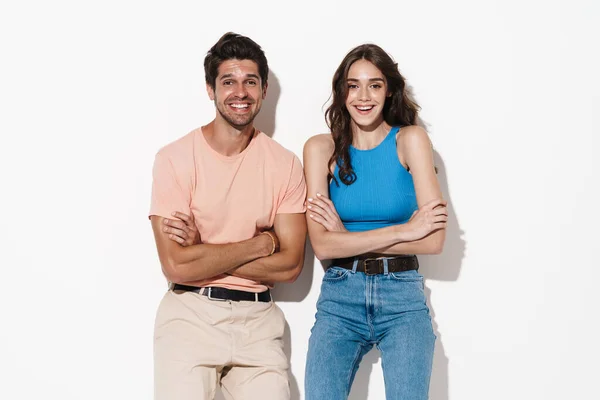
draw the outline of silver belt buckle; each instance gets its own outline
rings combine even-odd
[[[212,297],[212,287],[208,287],[210,288],[204,288],[204,290],[207,290],[207,295],[208,299],[212,300],[213,301],[219,301],[223,302],[228,301],[227,299],[223,299],[217,298]]]

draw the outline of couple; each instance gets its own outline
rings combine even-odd
[[[435,174],[430,141],[425,131],[415,125],[419,107],[407,97],[405,82],[392,58],[373,43],[358,46],[348,53],[334,74],[332,103],[325,114],[331,133],[311,137],[304,146],[304,171],[298,157],[252,126],[267,91],[268,64],[263,51],[252,39],[228,32],[208,51],[204,63],[207,92],[217,109],[215,120],[159,150],[155,158],[150,216],[163,273],[172,284],[159,305],[155,326],[155,400],[190,400],[213,399],[218,384],[227,399],[289,400],[288,361],[283,351],[284,314],[271,300],[270,290],[276,282],[294,282],[303,267],[306,230],[318,259],[332,261],[324,275],[307,357],[305,389],[306,400],[346,400],[361,357],[376,344],[381,351],[387,399],[427,399],[435,339],[415,255],[441,253],[448,213]]]

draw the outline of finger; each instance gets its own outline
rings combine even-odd
[[[164,224],[171,227],[179,229],[183,229],[186,227],[185,223],[179,220],[177,220],[165,218],[163,221]]]
[[[186,241],[180,237],[173,234],[170,234],[168,235],[169,239],[170,239],[177,242],[177,243],[182,244]]]
[[[327,217],[333,219],[334,219],[338,217],[336,212],[332,209],[333,203],[330,202],[331,206],[327,202],[317,199],[309,199],[310,204],[316,205],[323,209],[326,214],[327,212]]]
[[[338,218],[339,218],[336,208],[333,202],[327,197],[326,196],[319,193],[317,193],[317,196],[319,196],[319,200],[320,199],[328,205],[329,210],[332,215]]]
[[[447,201],[443,200],[442,200],[439,205],[434,207],[433,209],[437,209],[442,208],[447,209]]]
[[[448,215],[447,208],[445,207],[436,207],[438,208],[434,208],[432,211],[434,215]]]
[[[448,218],[446,215],[437,215],[439,216],[435,216],[433,220],[435,222],[433,223],[443,222],[447,222]]]
[[[188,235],[187,232],[179,229],[168,227],[164,227],[163,230],[163,232],[168,233],[172,235],[175,235],[183,239],[183,240],[187,240],[188,239]]]
[[[311,212],[319,214],[321,217],[326,218],[328,217],[328,215],[326,211],[319,206],[315,204],[309,204],[307,207]]]
[[[424,204],[422,208],[433,209],[436,207],[441,205],[445,206],[445,202],[446,203],[443,199],[439,198],[436,198]]]
[[[328,206],[326,203],[317,199],[310,199],[310,205],[317,206],[325,211],[327,211],[329,207]]]
[[[182,220],[188,225],[189,225],[194,221],[193,214],[192,215],[188,215],[184,213],[178,212],[177,211],[172,213],[173,216]]]
[[[327,204],[321,201],[317,200],[313,200],[310,204],[314,206],[318,207],[324,211],[325,212],[327,212],[328,208]]]
[[[435,198],[437,199],[432,199],[432,200],[424,204],[422,208],[431,210],[440,205],[442,200],[441,198]]]
[[[320,193],[317,193],[317,198],[333,206],[333,202],[326,196]]]
[[[310,212],[309,216],[312,220],[320,224],[328,230],[330,230],[330,228],[328,228],[328,223],[324,218],[317,214],[311,213]]]

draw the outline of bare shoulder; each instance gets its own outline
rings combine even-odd
[[[334,142],[332,136],[329,134],[320,134],[313,136],[307,140],[304,146],[304,154],[313,156],[320,155],[325,155],[328,157],[333,154],[334,148]]]
[[[402,146],[409,149],[414,148],[420,148],[424,146],[431,147],[431,142],[428,134],[422,127],[415,125],[403,127],[398,132],[397,140],[398,146]]]

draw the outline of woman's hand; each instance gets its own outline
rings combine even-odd
[[[191,216],[180,212],[173,212],[172,214],[176,219],[172,219],[164,218],[163,221],[164,226],[162,231],[168,234],[168,238],[178,243],[182,246],[185,247],[201,243],[201,239],[194,220],[193,213]]]
[[[342,222],[338,214],[332,201],[325,196],[317,192],[317,198],[308,198],[308,210],[309,216],[313,221],[317,222],[326,228],[327,231],[345,232],[347,231]]]
[[[413,213],[410,219],[406,224],[410,231],[406,233],[406,241],[413,241],[421,239],[434,231],[441,229],[446,228],[447,224],[448,214],[446,206],[447,202],[441,199],[436,199],[427,203]]]

